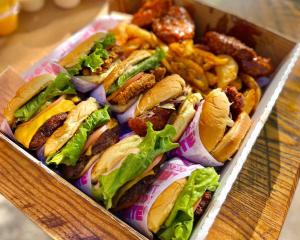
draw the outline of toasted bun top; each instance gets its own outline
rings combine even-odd
[[[151,232],[157,233],[162,225],[166,220],[174,206],[177,199],[180,193],[183,189],[188,179],[184,178],[178,180],[173,183],[162,192],[157,198],[151,207],[151,208],[148,214],[148,227]]]
[[[18,89],[14,98],[12,98],[10,102],[7,105],[3,113],[7,120],[10,125],[14,120],[14,114],[16,110],[17,110],[32,98],[45,88],[55,79],[55,75],[47,74],[43,74],[32,79],[28,82],[27,82]]]
[[[251,120],[249,116],[246,112],[243,112],[239,114],[239,115],[233,126],[226,134],[216,147],[211,153],[215,158],[217,160],[223,162],[230,158],[238,149],[240,145],[241,142],[245,136],[251,125]]]
[[[229,119],[230,103],[225,93],[218,88],[213,90],[207,95],[203,104],[202,112],[200,117],[199,126],[200,137],[203,144],[209,152],[215,148],[219,141],[223,138]]]
[[[138,147],[142,140],[142,138],[136,135],[134,135],[123,139],[109,148],[105,150],[93,168],[92,173],[92,182],[97,181],[98,177],[102,175],[107,174],[121,166],[123,162],[127,157],[131,153],[135,154],[139,153],[140,149]]]
[[[184,80],[178,75],[177,74],[173,74],[173,75],[168,76],[163,79],[157,83],[142,96],[137,106],[135,114],[137,117],[146,111],[149,110],[163,102],[170,99],[175,98],[183,94],[185,86],[186,85]]]
[[[147,58],[151,56],[150,52],[145,50],[136,50],[130,54],[128,58],[127,58],[115,67],[109,75],[104,79],[103,84],[105,91],[107,91],[114,82],[118,79],[120,75],[124,73],[127,69],[143,60],[143,59]]]
[[[105,37],[106,33],[102,32],[99,32],[95,34],[89,37],[89,38],[78,45],[62,59],[60,60],[59,64],[64,67],[69,67],[73,66],[78,63],[79,63],[81,55],[82,56],[84,56],[89,53],[89,52],[94,45],[96,41],[100,39]]]

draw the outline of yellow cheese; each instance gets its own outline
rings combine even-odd
[[[29,121],[24,123],[17,127],[16,131],[15,132],[15,138],[23,145],[27,148],[29,148],[30,143],[33,137],[38,130],[47,120],[56,115],[61,113],[68,112],[74,108],[75,106],[73,102],[69,100],[66,100],[62,98],[56,102],[50,105],[33,118]]]

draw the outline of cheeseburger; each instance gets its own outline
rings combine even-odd
[[[24,147],[35,150],[41,147],[57,128],[61,126],[66,119],[69,112],[74,108],[78,98],[73,96],[76,94],[75,89],[70,80],[70,77],[66,74],[62,73],[57,76],[47,74],[36,77],[32,79],[17,90],[15,97],[10,101],[4,110],[4,115],[11,127],[14,131],[14,135],[17,141],[21,143]]]

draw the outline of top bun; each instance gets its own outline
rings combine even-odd
[[[177,199],[187,182],[187,178],[183,178],[176,181],[166,188],[157,198],[151,207],[151,208],[148,214],[148,227],[151,232],[157,233],[162,225],[166,220],[174,206]]]
[[[102,32],[99,32],[95,34],[89,37],[89,38],[78,45],[69,53],[62,59],[60,60],[59,64],[64,67],[71,67],[79,63],[81,55],[82,56],[84,56],[88,54],[93,46],[94,46],[95,42],[100,39],[105,37],[106,33]]]
[[[175,74],[168,76],[163,79],[157,83],[141,97],[136,109],[135,115],[138,116],[163,102],[172,98],[175,98],[183,94],[185,86],[186,86],[185,82],[179,75]]]
[[[5,117],[10,125],[13,123],[14,119],[14,114],[16,110],[17,110],[26,103],[32,98],[44,89],[55,79],[55,75],[48,74],[44,74],[34,78],[27,82],[18,89],[14,98],[9,102],[5,108],[3,113]]]
[[[199,124],[199,132],[202,143],[209,152],[215,148],[218,143],[223,137],[227,126],[229,121],[230,103],[225,93],[219,88],[211,91],[206,97],[204,102],[200,119]]]

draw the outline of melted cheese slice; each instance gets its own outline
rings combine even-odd
[[[33,137],[41,126],[49,119],[54,116],[58,114],[71,111],[75,106],[73,102],[62,98],[50,105],[29,121],[19,125],[15,132],[15,138],[23,145],[27,148],[29,148],[30,143]]]

